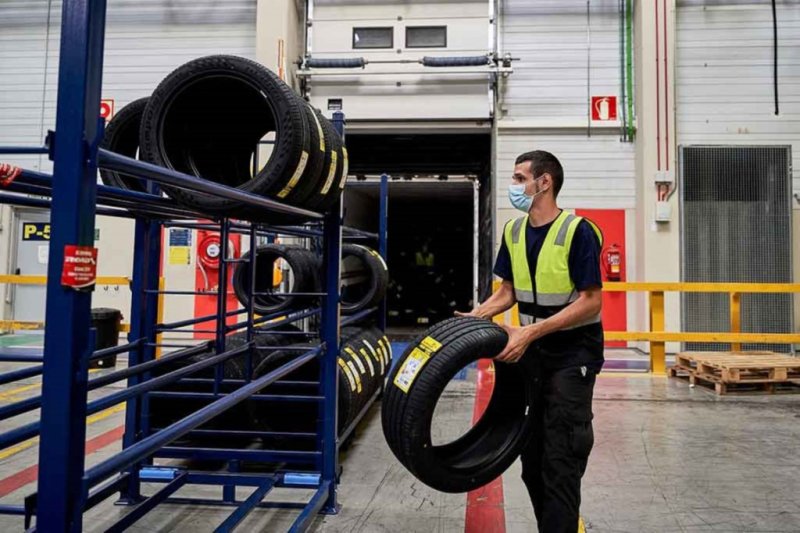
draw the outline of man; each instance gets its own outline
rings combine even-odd
[[[503,281],[499,290],[467,315],[488,319],[511,308],[516,302],[519,306],[521,327],[505,327],[509,336],[508,345],[495,359],[508,364],[522,362],[536,385],[536,397],[531,415],[534,425],[531,442],[521,455],[523,480],[529,492],[540,533],[574,533],[578,531],[581,481],[593,443],[592,416],[592,399],[595,377],[603,365],[603,333],[600,321],[602,283],[599,259],[603,236],[592,222],[560,210],[556,201],[563,184],[563,169],[557,158],[546,151],[532,151],[517,157],[509,195],[512,205],[527,215],[507,223],[494,271]]]

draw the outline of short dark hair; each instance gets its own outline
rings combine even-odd
[[[548,172],[553,179],[554,197],[557,197],[562,187],[564,178],[562,165],[554,155],[549,152],[539,150],[524,153],[517,157],[514,165],[517,165],[527,161],[531,161],[531,172],[534,178],[537,178]]]

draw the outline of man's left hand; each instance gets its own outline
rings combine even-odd
[[[525,353],[530,344],[542,336],[540,330],[539,324],[531,324],[533,325],[522,327],[515,327],[504,325],[502,326],[508,334],[509,339],[505,348],[495,359],[502,362],[509,363],[515,363],[519,361]]]

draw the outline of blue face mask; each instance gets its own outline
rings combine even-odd
[[[547,190],[547,189],[537,191],[532,197],[525,194],[526,184],[513,184],[509,186],[509,199],[512,205],[517,209],[526,213],[530,211],[532,205],[536,197]],[[534,182],[539,179],[541,178],[536,178]]]
[[[525,184],[511,184],[508,190],[510,203],[517,209],[526,213],[529,212],[534,198],[525,194]]]

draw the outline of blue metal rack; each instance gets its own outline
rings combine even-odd
[[[325,216],[99,149],[103,124],[96,114],[100,104],[106,0],[63,0],[56,130],[45,147],[0,147],[0,153],[48,153],[54,162],[54,175],[22,170],[0,195],[0,203],[46,208],[52,211],[43,357],[11,353],[0,355],[6,361],[43,363],[0,376],[1,383],[43,375],[42,395],[0,408],[0,421],[41,407],[41,420],[0,434],[0,449],[40,435],[38,492],[26,498],[24,505],[1,505],[0,513],[25,515],[27,528],[35,515],[37,530],[47,532],[80,531],[83,512],[119,493],[119,503],[135,506],[109,530],[121,532],[161,502],[234,506],[233,512],[216,530],[231,531],[255,507],[284,507],[301,511],[290,531],[304,531],[318,513],[337,512],[336,486],[338,477],[337,394],[339,335],[339,292],[342,231],[340,204]],[[252,277],[250,305],[242,311],[227,311],[225,290],[219,290],[216,314],[167,324],[157,323],[158,294],[195,294],[188,292],[158,290],[162,230],[166,225],[220,231],[221,258],[227,258],[228,235],[232,232],[247,234],[254,250],[259,237],[279,234],[320,237],[325,276],[320,307],[298,311],[276,322],[276,316],[255,317],[252,306],[255,283]],[[91,292],[61,286],[66,245],[93,247],[95,214],[135,218],[134,258],[132,282],[131,328],[126,345],[97,351],[90,318]],[[181,436],[209,432],[198,427],[248,398],[265,401],[315,401],[319,404],[318,431],[303,435],[315,444],[311,450],[252,450],[169,446]],[[301,353],[290,362],[258,378],[252,378],[253,333],[319,314],[322,343]],[[267,211],[295,215],[312,222],[304,227],[274,227],[213,217],[186,209],[159,195],[157,184],[166,184],[231,199]],[[150,428],[148,401],[161,387],[178,382],[212,382],[209,404],[164,428]],[[123,451],[86,470],[85,466],[86,416],[120,403],[126,403]],[[315,394],[299,395],[261,394],[266,387],[286,385],[285,376],[316,357],[321,359],[319,381],[305,383]],[[159,344],[157,334],[215,320],[215,340],[194,346]],[[98,166],[149,180],[149,194],[120,190],[95,184]],[[214,473],[154,465],[154,458],[222,459],[229,464],[229,472]],[[238,473],[237,466],[241,460],[313,464],[312,472]],[[88,361],[127,351],[129,367],[88,380]],[[313,489],[312,497],[304,504],[262,501],[274,486]],[[184,486],[193,484],[222,486],[221,500],[196,499],[172,496]],[[247,363],[246,380],[223,380],[223,363],[244,353]],[[127,380],[127,388],[88,402],[88,391]],[[212,356],[154,377],[153,372],[212,349]],[[226,335],[235,329],[246,329],[246,344],[226,351]],[[386,250],[385,204],[382,200],[381,232],[376,236],[382,255]],[[161,482],[165,485],[151,496],[142,495],[141,482]],[[219,271],[219,287],[226,287],[231,260],[223,259]],[[235,487],[252,487],[252,493],[243,501],[236,500]],[[193,378],[194,373],[214,367],[214,379]],[[343,136],[344,116],[336,112],[333,124]],[[155,353],[158,346],[180,348],[157,359]],[[247,314],[235,325],[227,325],[226,317]],[[255,254],[250,254],[251,272],[255,276]]]

